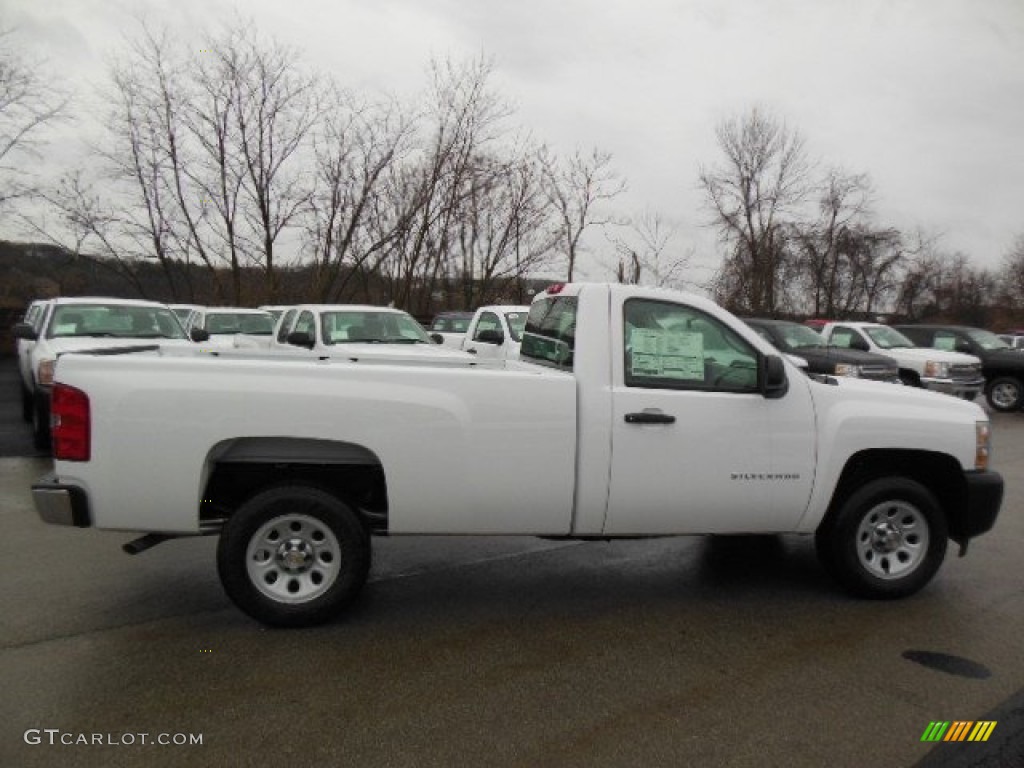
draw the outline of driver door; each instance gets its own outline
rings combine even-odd
[[[612,412],[612,457],[605,533],[614,535],[736,532],[771,532],[793,530],[805,510],[813,483],[815,452],[814,417],[807,378],[788,364],[789,389],[781,399],[766,399],[760,392],[759,372],[762,353],[718,318],[686,304],[632,297],[621,304],[621,354],[613,363]]]

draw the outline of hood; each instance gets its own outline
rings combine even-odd
[[[860,365],[893,366],[894,364],[891,358],[885,355],[847,348],[830,346],[831,347],[800,348],[795,351],[810,361],[817,361]]]
[[[401,360],[439,360],[443,359],[460,360],[475,360],[474,356],[457,349],[441,345],[352,343],[346,343],[315,350],[318,355],[341,359],[347,358]]]
[[[1024,370],[1024,350],[1018,349],[1000,349],[987,353],[982,361],[986,367],[1001,368],[1020,370]]]
[[[103,337],[66,336],[45,340],[49,349],[54,356],[70,352],[116,348],[151,347],[155,345],[161,347],[195,347],[194,343],[187,339],[178,339],[158,338],[148,339],[117,337],[119,338]]]
[[[902,347],[884,351],[885,354],[893,357],[921,361],[932,361],[960,365],[977,365],[981,363],[977,357],[960,353],[932,348],[914,347]]]
[[[815,387],[825,387],[825,390],[814,390],[826,396],[832,395],[855,404],[861,401],[889,405],[899,409],[904,408],[909,412],[912,408],[933,410],[944,419],[957,419],[968,423],[980,421],[989,421],[989,417],[977,403],[922,388],[906,386],[895,386],[885,382],[845,377],[828,377],[836,384],[813,382]]]

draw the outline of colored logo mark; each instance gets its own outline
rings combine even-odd
[[[977,742],[987,741],[991,735],[997,723],[996,721],[932,721],[928,726],[921,737],[922,742],[962,742],[966,741]]]

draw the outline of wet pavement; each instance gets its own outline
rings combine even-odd
[[[953,546],[935,582],[914,598],[891,603],[848,599],[831,583],[815,561],[810,539],[797,537],[698,538],[606,543],[548,542],[531,539],[377,538],[371,581],[353,611],[329,626],[300,631],[264,630],[230,605],[217,583],[213,539],[179,539],[132,558],[119,550],[130,534],[50,527],[40,522],[31,506],[28,485],[51,465],[47,458],[0,458],[0,616],[0,766],[334,765],[339,766],[912,766],[1024,765],[1021,730],[1024,672],[1024,414],[995,415],[995,466],[1007,479],[1007,496],[996,530],[972,543],[967,558],[957,558]],[[932,721],[998,721],[988,743],[925,743],[920,739]]]

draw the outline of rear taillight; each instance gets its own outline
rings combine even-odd
[[[52,438],[54,459],[72,461],[89,461],[91,444],[90,423],[90,406],[88,396],[83,391],[57,382],[53,388],[51,398]]]

